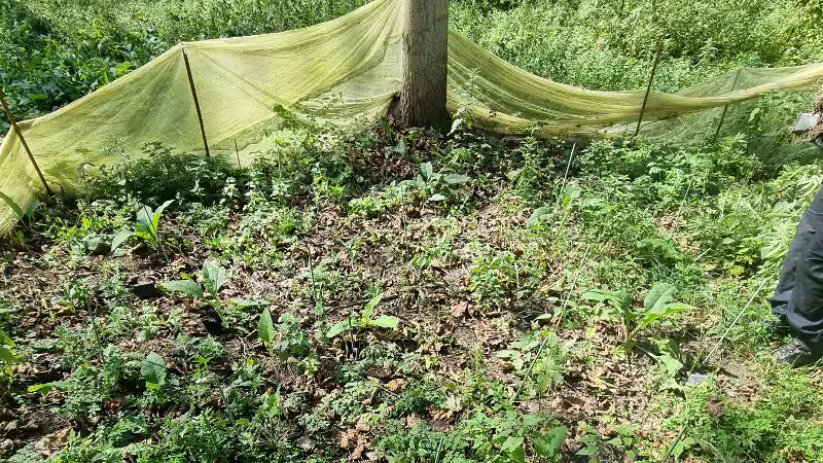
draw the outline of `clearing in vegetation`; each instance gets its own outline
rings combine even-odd
[[[413,462],[823,461],[823,375],[817,368],[790,370],[771,361],[776,341],[766,331],[770,296],[798,220],[823,181],[819,150],[786,145],[785,127],[812,104],[811,94],[781,92],[729,108],[721,131],[722,107],[685,122],[664,121],[644,139],[587,142],[479,135],[469,107],[460,111],[450,134],[396,130],[387,120],[366,131],[295,120],[255,157],[213,156],[160,139],[124,147],[135,155],[80,176],[77,198],[33,201],[0,247],[0,458],[10,462],[366,461]],[[676,92],[717,73],[751,65],[777,67],[823,61],[823,44],[813,26],[823,13],[813,5],[759,0],[743,2],[605,1],[464,1],[452,2],[453,27],[518,66],[567,84],[613,89],[644,86],[658,34],[667,36],[657,88]],[[13,108],[28,108],[20,117],[38,116],[105,83],[185,40],[285,30],[329,19],[359,6],[359,2],[324,2],[317,9],[301,1],[128,2],[65,7],[49,0],[22,3],[4,0],[3,32],[0,60]],[[674,129],[699,120],[704,125],[682,145]],[[562,55],[574,64],[589,63],[585,72],[560,65]],[[743,10],[752,16],[744,28],[737,19]],[[778,39],[800,45],[775,48]]]

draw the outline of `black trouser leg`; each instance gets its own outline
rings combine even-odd
[[[795,275],[798,264],[810,241],[814,235],[813,219],[809,210],[803,216],[801,220],[784,262],[784,265],[780,275],[780,279],[775,291],[774,295],[771,300],[772,311],[775,315],[782,316],[786,316],[794,287],[795,287]]]
[[[799,251],[794,249],[793,275],[781,275],[781,285],[786,280],[782,296],[788,295],[788,304],[785,308],[787,318],[795,336],[817,352],[823,350],[823,188],[818,193],[812,205],[804,216],[792,246],[798,245]],[[784,267],[790,267],[789,256]],[[779,284],[778,292],[782,289]]]

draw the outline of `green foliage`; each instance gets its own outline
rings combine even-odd
[[[345,459],[360,439],[388,461],[447,461],[479,463],[655,458],[664,435],[673,434],[686,419],[693,428],[676,451],[680,459],[699,458],[712,462],[748,454],[765,461],[782,461],[785,452],[814,461],[818,437],[812,424],[819,414],[808,387],[796,384],[806,373],[785,374],[787,381],[768,379],[757,391],[780,405],[744,404],[752,423],[693,412],[645,435],[627,419],[583,406],[576,422],[523,412],[546,394],[566,406],[565,383],[595,385],[577,390],[585,401],[622,400],[624,374],[636,377],[632,393],[649,401],[649,415],[662,421],[657,409],[679,410],[682,395],[698,410],[682,372],[695,360],[693,346],[682,337],[713,336],[730,324],[749,296],[750,286],[774,275],[794,231],[780,224],[795,223],[820,185],[818,165],[787,166],[781,175],[769,181],[762,161],[733,149],[707,147],[699,152],[710,164],[688,159],[698,151],[668,152],[652,145],[595,144],[577,154],[565,182],[557,169],[569,154],[551,143],[511,141],[508,148],[459,130],[439,153],[414,151],[427,142],[408,137],[405,149],[415,167],[424,159],[473,177],[464,207],[430,209],[429,199],[391,179],[359,179],[346,161],[320,162],[321,152],[298,143],[281,166],[260,163],[241,176],[224,203],[177,202],[163,214],[161,230],[175,231],[176,243],[145,259],[96,259],[89,256],[93,241],[127,225],[137,203],[122,191],[109,200],[82,201],[77,212],[52,220],[36,215],[30,222],[44,267],[55,272],[70,258],[69,276],[48,287],[61,314],[42,319],[66,321],[56,332],[57,341],[20,338],[14,312],[4,324],[27,359],[47,353],[59,359],[58,381],[10,383],[16,398],[24,403],[47,402],[82,429],[54,458],[66,462],[130,458],[136,461],[333,461]],[[753,305],[728,335],[729,358],[765,358],[770,346],[761,330],[768,308]],[[405,329],[386,337],[380,327],[398,328],[399,319],[379,314],[380,296],[330,328],[326,316],[348,301],[385,288],[401,293]],[[143,269],[149,278],[183,278],[158,284],[165,292],[195,300],[177,307],[175,297],[136,301],[127,289]],[[731,267],[756,249],[769,267],[746,267],[753,281],[737,280]],[[539,326],[557,308],[563,307],[562,339]],[[742,225],[727,234],[710,224],[713,216],[734,218]],[[736,232],[757,240],[748,250],[730,254],[744,239],[724,245]],[[617,348],[630,349],[643,335],[645,357],[626,358]],[[352,157],[374,154],[351,139],[345,142]],[[345,450],[337,446],[342,433],[358,433]],[[776,387],[787,388],[803,402],[796,407]],[[721,451],[712,450],[712,432],[720,425]],[[753,361],[746,364],[761,374],[772,365]],[[213,331],[212,307],[226,329]],[[186,271],[193,259],[204,262],[200,272]],[[247,337],[256,329],[265,351]],[[257,294],[278,302],[267,310]],[[786,438],[776,437],[768,426],[779,426]],[[399,149],[394,140],[377,150]],[[689,311],[681,300],[706,309]],[[521,381],[525,392],[511,399]],[[693,327],[714,327],[704,335]],[[163,356],[148,363],[151,351]],[[541,167],[543,156],[555,165]]]
[[[820,61],[821,38],[809,26],[821,15],[820,6],[812,2],[770,1],[766,0],[716,2],[701,0],[684,5],[676,1],[615,0],[606,2],[594,0],[461,0],[452,3],[451,21],[458,30],[506,60],[534,73],[574,85],[607,90],[641,88],[645,86],[657,41],[663,40],[664,52],[656,79],[656,87],[665,90],[679,89],[705,77],[719,74],[738,65],[773,65]]]
[[[204,298],[205,294],[200,284],[192,280],[176,280],[172,281],[166,282],[160,284],[160,287],[167,291],[181,293],[190,297],[198,299]]]
[[[24,1],[4,0],[0,4],[0,25],[4,38],[0,45],[0,66],[5,89],[19,119],[41,114],[68,103],[136,69],[180,41],[274,32],[303,27],[341,15],[362,4],[361,0],[339,0],[317,4],[299,0],[243,0],[237,1],[215,0],[113,1],[92,0],[68,4],[47,0]]]
[[[66,380],[29,386],[28,392],[39,392],[46,395],[57,389],[67,397],[58,411],[69,419],[85,422],[95,419],[96,415],[102,411],[105,403],[114,398],[126,394],[131,389],[130,384],[139,376],[140,364],[134,353],[127,353],[122,351],[114,345],[108,345],[100,351],[101,365],[97,365],[89,360],[87,355],[78,360],[70,376]]]
[[[371,299],[365,306],[359,317],[353,314],[332,326],[326,334],[327,338],[331,339],[352,330],[363,330],[374,327],[379,328],[396,329],[400,322],[399,318],[387,315],[381,315],[375,318],[372,317],[374,311],[380,303],[382,299],[383,294],[378,294]]]
[[[258,325],[258,335],[262,343],[272,355],[276,355],[282,360],[290,364],[295,364],[304,373],[310,376],[316,372],[318,367],[316,356],[312,354],[312,343],[306,331],[301,328],[298,319],[290,313],[284,313],[279,318],[277,328],[273,323],[271,314],[267,308],[261,316]]]
[[[262,343],[268,347],[271,346],[275,339],[275,331],[271,315],[268,309],[265,309],[260,318],[258,326],[258,335]]]
[[[389,463],[423,463],[437,461],[460,463],[470,463],[474,461],[464,458],[466,444],[459,434],[433,431],[426,423],[409,430],[402,429],[403,425],[395,421],[389,425],[389,434],[378,443],[378,447],[383,453]]]
[[[293,315],[289,313],[284,313],[278,318],[277,336],[276,341],[273,345],[273,349],[278,352],[281,358],[285,360],[304,359],[310,352],[312,344],[307,333],[300,326],[299,320]]]
[[[579,143],[572,158],[567,140],[493,138],[474,133],[468,108],[459,111],[450,134],[403,133],[388,125],[367,133],[349,133],[291,120],[286,108],[276,110],[291,128],[244,170],[230,156],[208,159],[154,143],[116,167],[82,166],[88,195],[66,203],[57,199],[23,212],[24,228],[0,247],[0,332],[0,369],[16,361],[14,381],[4,377],[1,412],[20,413],[20,425],[58,412],[76,430],[51,459],[63,463],[100,461],[173,462],[258,461],[327,463],[351,458],[356,444],[390,462],[653,461],[684,423],[689,426],[672,459],[709,461],[821,462],[820,403],[814,372],[777,369],[767,359],[773,346],[764,333],[768,304],[755,302],[739,320],[735,318],[760,282],[773,283],[799,220],[823,179],[815,151],[781,151],[789,136],[772,134],[809,103],[807,96],[779,94],[730,109],[720,137],[711,141],[717,120],[707,113],[706,136],[677,145],[685,135],[675,128],[666,146],[641,140]],[[672,91],[740,65],[792,65],[822,59],[821,9],[815,2],[620,0],[457,0],[450,3],[453,26],[518,65],[566,83],[609,90],[645,87],[655,42],[664,38],[664,52],[654,88]],[[179,40],[267,32],[311,24],[364,3],[360,0],[212,0],[110,1],[0,0],[0,79],[20,119],[48,112],[135,69]],[[729,379],[725,368],[699,387],[683,384],[686,366],[706,367],[694,350],[734,323],[722,359],[746,374]],[[325,317],[349,300],[385,289],[401,296],[405,329],[390,336],[375,328],[398,328],[399,318],[377,314],[380,296],[330,328]],[[132,284],[181,277],[158,285],[163,291],[195,300],[177,306],[175,298],[136,299],[128,289]],[[153,252],[116,260],[91,257],[122,251],[128,239],[144,241]],[[646,400],[643,424],[607,406]],[[562,339],[538,325],[563,304]],[[632,347],[641,335],[647,357],[627,359],[614,349]],[[40,461],[30,443],[8,461]],[[229,329],[208,335],[212,307]],[[564,418],[526,412],[548,401]],[[725,414],[716,417],[705,406],[713,398],[725,403]],[[340,435],[356,431],[357,440],[340,449]],[[43,436],[30,433],[8,438],[33,442]],[[513,400],[514,385],[522,380],[526,393]],[[127,150],[115,142],[105,149],[118,156]],[[265,351],[249,340],[255,326]],[[192,262],[204,262],[200,273],[186,273]],[[278,301],[269,310],[257,296]]]
[[[638,322],[635,330],[639,331],[649,326],[658,320],[693,308],[687,304],[673,303],[673,297],[676,289],[673,285],[664,283],[655,286],[650,290],[644,300],[643,314],[637,320]]]
[[[821,449],[821,428],[809,422],[820,407],[814,385],[806,378],[788,374],[784,371],[774,371],[762,379],[775,387],[775,396],[761,407],[746,403],[741,403],[723,394],[715,380],[708,381],[687,391],[688,414],[685,418],[689,426],[689,431],[683,443],[675,448],[675,456],[682,455],[691,448],[714,461],[727,461],[743,458],[747,454],[756,453],[764,456],[765,461],[779,461],[789,455],[812,462],[820,462]],[[723,412],[720,416],[711,413],[706,405],[710,401],[724,403]],[[680,421],[684,418],[675,418]]]
[[[18,363],[22,360],[15,352],[15,342],[4,332],[0,330],[0,367],[5,375],[11,376],[12,372],[12,365]]]
[[[201,276],[205,289],[210,293],[213,298],[218,299],[221,288],[230,281],[231,275],[229,271],[220,265],[214,259],[209,259],[204,264],[201,271]]]
[[[136,221],[133,225],[133,230],[124,229],[116,233],[113,238],[110,248],[113,253],[129,239],[133,237],[137,237],[145,242],[154,249],[158,248],[161,244],[159,229],[161,219],[166,208],[172,204],[173,200],[169,200],[153,210],[146,205],[142,205],[138,209],[136,217]]]
[[[552,388],[562,383],[565,370],[565,353],[559,344],[556,334],[552,332],[532,332],[518,341],[511,343],[508,349],[497,352],[496,356],[509,362],[516,376],[528,386],[538,396],[544,394]],[[543,345],[542,352],[539,348]]]
[[[498,416],[490,416],[479,413],[465,421],[465,432],[473,452],[483,461],[492,461],[502,463],[525,463],[530,445],[534,454],[549,461],[559,461],[561,446],[565,440],[567,429],[563,427],[550,427],[552,420],[544,416],[523,414],[511,411]]]
[[[487,306],[499,306],[505,303],[507,297],[511,295],[518,281],[518,274],[515,257],[509,252],[490,252],[479,257],[476,261],[472,269],[469,287],[475,300]]]
[[[179,205],[195,202],[206,204],[217,203],[224,198],[224,193],[231,180],[243,175],[235,167],[222,157],[205,158],[204,156],[173,151],[170,147],[157,143],[148,143],[142,148],[143,152],[139,158],[133,159],[126,157],[125,162],[91,171],[88,178],[89,198],[122,201],[130,197],[143,204],[161,204],[170,200],[176,200]],[[127,156],[116,149],[112,148],[118,156]]]
[[[670,317],[677,314],[694,308],[686,304],[674,303],[673,299],[676,289],[673,284],[662,283],[653,287],[645,297],[642,311],[636,311],[632,306],[632,299],[624,292],[612,292],[599,289],[590,290],[581,295],[584,300],[606,303],[611,305],[618,309],[622,317],[626,333],[626,341],[634,340],[635,335],[661,319]]]
[[[215,310],[223,323],[229,323],[236,319],[239,314],[238,310],[251,307],[257,307],[267,305],[267,301],[235,299],[224,301],[220,296],[220,291],[231,279],[231,271],[221,266],[215,259],[208,259],[204,263],[199,275],[202,285],[190,279],[167,281],[158,285],[168,293],[179,293],[207,303]]]
[[[444,169],[436,173],[431,162],[427,162],[420,165],[419,173],[416,180],[408,180],[400,183],[400,187],[412,189],[420,197],[427,200],[428,202],[437,203],[443,202],[450,203],[458,202],[465,195],[460,189],[470,182],[470,178],[464,175],[453,173],[447,173]]]
[[[166,362],[164,358],[155,352],[151,352],[141,364],[141,375],[145,379],[147,388],[160,389],[166,383],[167,369]]]
[[[272,263],[280,257],[282,249],[294,242],[304,233],[308,230],[312,218],[311,214],[289,207],[285,207],[266,201],[251,203],[235,233],[226,237],[220,242],[218,247],[226,257],[237,257],[252,265],[259,266]]]
[[[378,445],[390,463],[440,461],[458,463],[489,462],[494,463],[526,463],[532,455],[540,461],[555,462],[560,461],[562,448],[568,431],[564,426],[551,427],[553,421],[550,417],[535,415],[526,415],[510,411],[496,415],[490,415],[483,413],[477,413],[465,420],[460,427],[449,433],[435,431],[426,423],[409,430],[402,429],[396,422],[389,424],[388,436],[381,440]]]

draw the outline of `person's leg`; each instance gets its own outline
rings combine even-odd
[[[796,275],[798,264],[802,258],[815,234],[815,230],[819,229],[823,230],[823,214],[819,213],[823,211],[823,186],[818,192],[812,204],[807,210],[802,217],[792,242],[785,258],[779,281],[774,294],[770,301],[774,318],[766,329],[771,335],[781,337],[789,335],[791,331],[787,316],[792,295],[796,282]]]
[[[795,285],[795,273],[799,261],[814,234],[814,230],[812,218],[808,210],[803,216],[801,220],[785,259],[779,282],[776,288],[774,295],[770,301],[774,315],[781,317],[785,317],[787,313],[792,291]]]
[[[823,229],[819,229],[815,234],[802,258],[798,263],[795,275],[795,285],[787,312],[787,318],[793,334],[813,352],[818,354],[823,353]]]
[[[823,353],[823,189],[821,189],[809,209],[805,214],[797,235],[803,234],[801,238],[796,237],[792,247],[805,241],[799,253],[792,256],[795,258],[792,278],[787,278],[787,283],[793,286],[782,295],[789,294],[789,304],[785,306],[787,323],[797,340],[779,350],[776,357],[779,362],[793,364],[797,366],[806,365],[817,361]],[[784,275],[781,275],[781,284],[784,283]],[[784,268],[788,266],[789,257]]]

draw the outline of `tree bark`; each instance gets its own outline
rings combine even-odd
[[[401,93],[393,113],[398,124],[402,127],[425,127],[444,128],[449,120],[446,107],[447,89],[448,29],[448,0],[408,0],[402,37],[402,59],[403,65]]]
[[[820,88],[818,98],[816,102],[814,112],[818,114],[819,120],[818,125],[812,130],[810,134],[813,141],[819,146],[823,149],[823,87]]]

